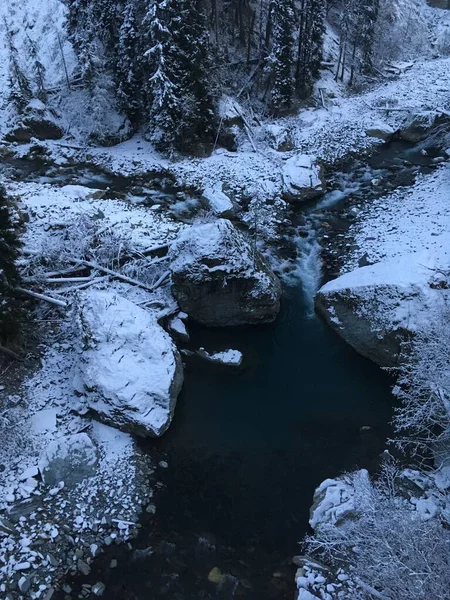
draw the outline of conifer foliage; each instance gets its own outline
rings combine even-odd
[[[272,114],[281,114],[295,107],[297,100],[310,96],[321,65],[326,0],[224,0],[207,2],[203,0],[68,0],[68,33],[79,60],[79,74],[93,97],[106,87],[100,83],[108,77],[114,81],[116,97],[121,109],[135,126],[146,130],[149,138],[159,150],[190,152],[196,145],[215,141],[218,123],[216,108],[221,94],[245,93],[245,97]]]
[[[273,38],[272,52],[269,57],[270,68],[273,74],[273,81],[271,95],[271,105],[274,112],[277,112],[291,108],[293,99],[293,66],[294,62],[293,53],[293,36],[294,14],[293,6],[291,0],[276,0],[272,2]]]
[[[6,194],[4,189],[0,186],[0,339],[2,342],[10,336],[15,334],[18,329],[18,316],[19,314],[18,305],[14,288],[17,284],[19,279],[18,273],[16,267],[16,260],[18,257],[20,245],[15,231],[12,224],[7,202]]]

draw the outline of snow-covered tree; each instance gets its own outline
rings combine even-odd
[[[26,74],[19,56],[19,53],[14,43],[13,34],[5,19],[4,26],[5,27],[9,61],[9,75],[8,79],[9,85],[9,100],[19,114],[21,113],[27,105],[32,97],[32,92],[30,82]]]
[[[295,84],[296,90],[300,97],[305,98],[311,94],[314,81],[319,74],[323,51],[323,44],[325,28],[325,17],[326,11],[325,0],[301,0],[299,11],[298,46],[297,53],[295,75]]]
[[[12,225],[5,189],[0,186],[0,340],[3,341],[11,335],[15,334],[18,328],[18,304],[14,288],[20,279],[16,268],[16,261],[18,257],[20,245],[16,232]]]
[[[349,477],[354,492],[351,513],[336,522],[332,520],[318,525],[313,536],[307,538],[306,549],[309,554],[319,557],[332,567],[343,570],[347,577],[345,584],[348,592],[338,596],[355,600],[447,600],[450,587],[450,571],[448,564],[450,545],[450,531],[444,517],[425,519],[405,497],[401,484],[401,474],[394,464],[384,466],[381,478],[373,484],[366,471],[359,471]]]
[[[128,0],[123,8],[122,21],[118,35],[117,52],[114,58],[114,70],[117,87],[117,96],[120,108],[124,111],[133,123],[138,123],[143,111],[144,71],[144,60],[142,48],[142,35],[139,30],[140,18],[139,4],[134,0]]]
[[[443,300],[440,309],[426,330],[419,331],[405,348],[404,360],[399,368],[394,371],[398,377],[394,393],[401,401],[401,406],[396,410],[395,422],[397,433],[402,436],[397,442],[399,446],[421,456],[431,451],[438,463],[441,457],[448,458],[450,453],[450,301]],[[448,285],[448,275],[436,275],[441,278],[443,283],[437,285]]]
[[[162,0],[154,3],[150,8],[146,21],[150,27],[151,48],[147,49],[146,56],[150,63],[152,74],[149,80],[149,91],[151,98],[151,104],[149,116],[149,137],[159,149],[166,150],[176,149],[185,150],[189,145],[199,141],[207,141],[212,139],[215,114],[208,84],[208,36],[202,12],[198,2],[186,0]]]
[[[292,0],[275,0],[271,6],[271,14],[273,33],[272,49],[267,61],[271,79],[272,79],[271,92],[271,108],[274,113],[290,109],[292,105],[294,89],[293,80],[293,70],[294,60],[293,53],[294,13]]]

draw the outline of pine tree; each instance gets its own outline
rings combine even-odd
[[[359,25],[360,29],[359,42],[362,57],[361,62],[361,69],[363,73],[370,74],[373,70],[373,53],[374,49],[376,24],[378,19],[380,7],[380,0],[363,0],[361,3]]]
[[[15,231],[12,225],[5,190],[0,186],[0,338],[3,342],[8,336],[14,335],[18,329],[18,320],[19,312],[17,306],[17,301],[14,287],[18,284],[19,278],[15,263],[18,257],[20,245]]]
[[[149,89],[152,99],[149,117],[149,135],[156,147],[165,150],[177,149],[183,151],[196,142],[212,140],[215,116],[208,80],[208,36],[203,13],[197,0],[165,0],[156,2],[149,10],[147,20],[150,26],[151,47],[146,53],[152,68],[152,75],[149,81]]]
[[[118,35],[117,53],[114,57],[114,71],[117,88],[117,96],[120,107],[129,118],[132,123],[138,124],[142,112],[143,98],[144,61],[142,49],[142,36],[139,31],[139,10],[137,0],[128,0],[123,8],[122,21]]]
[[[6,20],[4,20],[4,25],[6,32],[6,37],[9,55],[9,100],[19,114],[22,113],[32,97],[32,93],[30,83],[21,65],[18,52],[13,40],[13,35],[7,24]]]
[[[35,96],[42,101],[46,101],[45,78],[45,68],[39,58],[37,46],[35,41],[28,37],[27,41],[28,49],[31,61],[34,74],[35,92],[36,90]]]
[[[272,12],[273,40],[271,53],[268,59],[272,78],[271,101],[271,107],[274,113],[278,113],[291,108],[293,100],[293,93],[294,89],[292,72],[294,63],[293,52],[293,34],[294,14],[292,0],[277,0],[272,3]]]
[[[77,57],[80,70],[80,77],[88,86],[92,85],[93,80],[95,76],[95,60],[97,55],[96,46],[93,7],[91,0],[68,0],[68,19],[67,26],[69,39],[72,44]]]
[[[155,0],[148,10],[146,21],[150,29],[150,37],[152,45],[145,54],[149,61],[152,74],[149,80],[149,90],[151,98],[151,103],[149,113],[149,138],[158,149],[164,150],[173,148],[176,142],[177,132],[177,125],[181,122],[182,116],[181,96],[180,89],[173,81],[174,73],[173,65],[170,65],[168,57],[171,45],[171,36],[168,26],[170,15],[168,8],[169,0]]]
[[[320,72],[320,66],[322,59],[326,9],[325,0],[302,0],[300,8],[298,39],[298,48],[296,65],[295,80],[296,91],[300,97],[305,98],[311,94],[314,81],[318,76]]]

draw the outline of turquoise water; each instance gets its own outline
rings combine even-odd
[[[185,386],[180,397],[172,426],[162,439],[143,443],[145,448],[157,460],[166,460],[170,467],[158,470],[158,477],[166,486],[156,499],[157,512],[155,517],[144,516],[142,532],[133,547],[152,549],[152,553],[131,553],[115,548],[99,559],[88,582],[102,581],[107,584],[105,600],[123,600],[243,598],[250,600],[293,600],[295,570],[291,558],[300,552],[299,542],[308,530],[308,515],[315,487],[324,479],[356,467],[376,468],[379,454],[383,450],[392,408],[388,377],[374,365],[357,355],[317,318],[306,317],[308,304],[299,286],[286,289],[280,317],[273,326],[224,330],[191,327],[192,347],[204,346],[208,350],[235,348],[243,352],[245,360],[242,370],[215,366],[196,358],[187,363]],[[221,586],[208,582],[207,575],[214,566],[224,574]],[[119,569],[110,570],[108,566],[112,557],[119,557]],[[360,433],[361,426],[371,426],[371,432]]]

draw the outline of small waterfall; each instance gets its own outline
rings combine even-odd
[[[307,308],[307,313],[308,317],[314,317],[314,297],[320,287],[322,275],[321,248],[319,243],[313,226],[312,224],[307,238],[298,237],[296,241],[298,249],[297,267],[292,274],[301,284]]]

